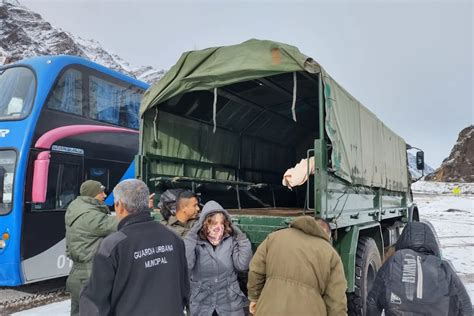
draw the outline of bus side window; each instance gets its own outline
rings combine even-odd
[[[122,88],[119,86],[104,80],[98,78],[94,76],[90,76],[89,81],[89,91],[90,111],[89,116],[92,118],[118,125],[119,121],[119,116],[120,96]]]
[[[63,166],[62,179],[61,184],[59,188],[58,203],[57,208],[65,209],[77,196],[79,193],[79,184],[78,180],[80,179],[79,169],[79,165],[73,165],[65,164]]]
[[[137,129],[139,128],[139,122],[138,115],[141,98],[143,93],[132,86],[126,86],[115,84],[109,81],[90,75],[89,78],[89,117],[102,121],[130,128]]]
[[[123,105],[120,110],[120,118],[119,125],[130,128],[135,129],[139,129],[139,122],[138,115],[141,98],[142,94],[137,92],[133,92],[128,90],[123,90],[122,98],[123,102],[122,103]]]
[[[82,83],[82,75],[80,71],[73,69],[68,69],[61,77],[57,83],[48,101],[47,108],[57,110],[64,112],[80,115],[83,115],[82,110],[83,106]]]
[[[111,77],[80,67],[79,69],[71,68],[64,71],[60,76],[51,93],[48,98],[47,104],[47,108],[50,109],[73,114],[96,120],[134,129],[139,129],[139,119],[138,115],[141,99],[143,94],[143,90],[133,85],[125,83]]]
[[[54,162],[50,162],[46,199],[45,203],[34,204],[32,211],[36,212],[56,210],[65,210],[72,200],[76,198],[79,193],[79,182],[80,176],[79,169],[79,165],[73,164],[66,164]]]

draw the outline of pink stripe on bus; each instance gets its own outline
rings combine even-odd
[[[97,133],[129,133],[138,134],[138,131],[126,128],[112,127],[108,126],[92,125],[70,125],[53,129],[49,131],[40,137],[35,144],[35,148],[50,149],[53,144],[57,141],[64,138],[75,136],[83,134],[99,132]]]
[[[124,128],[106,126],[92,125],[71,125],[52,129],[40,137],[35,144],[35,148],[42,149],[50,149],[55,142],[64,138],[91,133],[127,133],[138,134],[138,131],[130,129]],[[44,151],[39,153],[37,158],[34,163],[34,168],[32,194],[32,203],[44,203],[46,200],[48,177],[49,166],[50,162],[50,151]]]

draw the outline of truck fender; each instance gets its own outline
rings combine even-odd
[[[345,275],[347,282],[348,292],[353,292],[355,288],[355,279],[356,275],[355,270],[355,266],[358,243],[361,237],[369,237],[374,239],[382,259],[383,261],[383,238],[380,223],[375,221],[362,224],[356,225],[341,229],[343,232],[337,234],[342,235],[342,236],[337,243],[337,248],[343,262]]]

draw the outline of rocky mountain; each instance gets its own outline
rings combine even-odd
[[[157,70],[149,66],[136,67],[131,65],[117,55],[107,51],[96,41],[81,38],[54,26],[47,22],[38,14],[21,5],[17,0],[0,0],[0,65],[14,62],[18,60],[40,55],[56,55],[63,54],[80,56],[91,60],[107,67],[134,77],[140,80],[150,83],[155,82],[161,78],[165,72],[164,70]]]
[[[445,159],[442,164],[432,175],[425,177],[425,180],[429,181],[452,182],[465,182],[474,183],[474,125],[470,125],[462,130],[459,135],[458,139],[451,152],[448,158]]]

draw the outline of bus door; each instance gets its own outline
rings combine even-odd
[[[50,161],[47,184],[46,203],[26,203],[23,220],[22,235],[22,266],[26,283],[43,279],[67,275],[73,263],[65,256],[65,224],[64,219],[66,208],[79,194],[79,190],[83,179],[84,159],[82,151],[78,150],[82,154],[52,151]],[[33,152],[31,162],[37,156],[38,152]],[[29,168],[28,177],[32,177],[32,168]],[[31,193],[28,198],[31,200]]]

